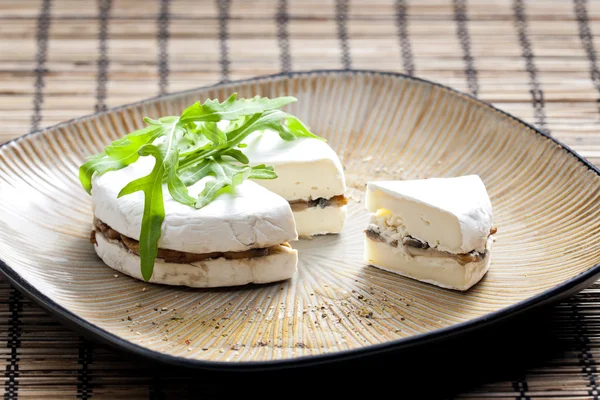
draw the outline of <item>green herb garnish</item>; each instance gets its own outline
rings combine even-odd
[[[185,109],[180,116],[166,116],[157,120],[146,117],[147,127],[130,133],[106,146],[102,153],[92,156],[79,169],[79,179],[84,189],[91,194],[93,175],[124,168],[138,160],[140,156],[151,156],[157,159],[153,169],[148,175],[128,183],[119,193],[118,198],[142,190],[144,194],[144,209],[139,240],[140,263],[143,278],[147,281],[151,278],[158,251],[158,243],[165,214],[163,198],[163,184],[167,184],[168,191],[175,201],[198,209],[207,205],[221,193],[233,189],[247,179],[273,179],[277,177],[273,167],[264,165],[249,166],[249,160],[240,149],[246,147],[242,142],[252,132],[268,129],[278,132],[282,140],[294,140],[298,137],[311,137],[321,139],[310,131],[298,118],[279,109],[297,100],[293,97],[280,97],[272,99],[258,96],[250,99],[238,99],[235,93],[222,103],[217,100],[208,100],[203,104],[197,102]],[[213,176],[213,180],[209,180],[196,199],[189,194],[188,187],[208,176]],[[216,123],[223,120],[231,121],[223,131]]]

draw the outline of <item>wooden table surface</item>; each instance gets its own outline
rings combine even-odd
[[[481,98],[551,134],[596,165],[600,166],[600,73],[597,49],[600,44],[600,1],[568,0],[254,0],[98,0],[0,0],[0,143],[62,121],[156,95],[219,82],[272,73],[316,69],[372,69],[396,71],[439,82]],[[0,285],[0,341],[5,361],[4,386],[5,398],[184,398],[192,387],[196,395],[222,394],[235,389],[195,373],[167,370],[141,362],[80,338],[4,283]],[[600,304],[596,285],[551,310],[533,326],[524,324],[511,327],[505,335],[524,329],[537,335],[529,342],[520,340],[517,353],[496,354],[493,363],[480,364],[490,371],[471,371],[477,379],[454,374],[438,355],[430,355],[431,385],[420,383],[420,398],[436,397],[442,377],[461,385],[445,397],[494,398],[598,398],[596,360],[600,355]]]

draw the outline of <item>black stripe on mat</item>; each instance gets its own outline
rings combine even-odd
[[[600,112],[600,71],[598,67],[596,50],[594,44],[593,37],[589,25],[589,20],[587,10],[587,4],[586,0],[574,0],[574,4],[575,12],[578,24],[579,36],[585,50],[589,64],[590,73],[590,77],[595,88],[599,95],[597,99],[599,114]]]
[[[107,92],[107,86],[109,62],[108,51],[108,25],[112,4],[112,0],[101,0],[99,4],[99,11],[98,15],[99,23],[99,31],[98,35],[99,49],[99,55],[97,63],[98,72],[97,73],[97,78],[96,105],[95,107],[96,111],[105,111],[107,108],[106,102]]]
[[[100,0],[98,7],[98,19],[99,23],[98,42],[97,78],[96,103],[95,107],[96,111],[105,111],[107,108],[106,103],[108,72],[109,62],[107,41],[108,39],[108,26],[111,8],[112,8],[112,0]],[[93,360],[93,347],[80,336],[78,344],[78,359],[77,361],[80,366],[77,372],[77,398],[83,399],[87,399],[91,398],[93,392],[89,367]]]
[[[549,134],[546,125],[546,119],[543,92],[537,77],[537,69],[534,62],[534,56],[528,35],[527,24],[527,19],[524,5],[522,0],[514,0],[513,7],[515,25],[518,32],[518,38],[522,52],[522,56],[525,61],[526,67],[529,77],[529,82],[530,90],[536,123],[539,129],[545,131]],[[527,378],[524,376],[513,382],[513,388],[518,394],[517,399],[527,400],[531,399],[527,395],[528,387]]]
[[[341,62],[344,69],[352,69],[352,63],[348,39],[347,25],[349,5],[348,4],[348,0],[336,0],[335,7],[335,18],[337,26],[337,32],[341,50]]]
[[[229,81],[230,69],[230,64],[228,48],[228,42],[229,36],[228,29],[230,0],[216,0],[218,9],[219,31],[220,51],[221,81],[225,82]]]
[[[9,353],[6,361],[5,374],[5,388],[4,399],[16,399],[18,396],[19,382],[19,350],[21,346],[22,322],[20,318],[23,309],[22,300],[22,295],[17,290],[13,288],[9,297],[9,310],[8,331],[7,346]]]
[[[465,71],[468,89],[474,96],[478,96],[479,89],[477,76],[477,72],[471,50],[471,42],[468,27],[468,18],[467,5],[465,0],[453,0],[454,12],[454,17],[457,27],[457,35],[462,49],[463,57],[465,64]]]
[[[169,68],[168,41],[169,43],[169,12],[170,0],[160,0],[160,9],[157,21],[157,31],[158,53],[159,92],[160,95],[165,94],[168,90]]]
[[[412,49],[407,24],[407,5],[405,0],[395,0],[395,20],[397,28],[400,45],[401,54],[403,66],[406,74],[411,76],[414,75],[414,65]]]
[[[518,31],[518,37],[522,52],[522,56],[525,61],[529,79],[530,92],[532,97],[532,103],[534,110],[536,124],[540,130],[542,130],[549,134],[551,132],[547,129],[546,122],[546,117],[544,95],[538,80],[538,72],[534,60],[534,55],[532,49],[531,43],[528,36],[528,23],[523,0],[514,0],[513,8],[515,19],[515,24]]]
[[[93,393],[92,378],[89,366],[93,363],[93,346],[80,337],[78,346],[79,350],[78,357],[78,364],[80,365],[77,376],[77,398],[86,400],[91,398]]]
[[[31,120],[31,130],[34,131],[39,129],[42,118],[43,93],[44,87],[44,79],[47,71],[45,67],[47,55],[48,34],[50,23],[51,0],[43,0],[40,12],[37,18],[36,41],[37,45],[36,54],[35,83],[35,89],[33,107],[33,114]]]
[[[280,54],[281,71],[286,73],[291,71],[291,58],[289,41],[288,22],[289,24],[288,5],[288,0],[279,0],[278,2],[276,18],[277,26],[277,37]]]
[[[599,392],[598,385],[597,365],[591,350],[589,337],[589,333],[581,315],[576,298],[574,298],[571,303],[571,316],[579,349],[579,364],[581,368],[581,372],[587,377],[589,389],[587,394],[597,400]]]
[[[7,346],[9,353],[6,359],[5,376],[5,388],[4,399],[16,399],[18,395],[19,383],[18,379],[19,375],[19,350],[21,346],[22,323],[20,315],[23,309],[22,296],[14,287],[9,296],[9,312]],[[31,131],[38,130],[42,119],[41,111],[43,102],[44,88],[45,67],[47,51],[48,33],[50,24],[51,0],[43,0],[40,11],[37,18],[36,39],[36,50],[35,89],[33,107],[33,112],[31,120]]]

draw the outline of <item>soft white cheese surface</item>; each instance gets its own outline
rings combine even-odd
[[[344,226],[347,212],[347,206],[337,207],[328,207],[322,208],[318,207],[311,207],[301,211],[294,212],[294,217],[299,236],[310,236],[328,234],[336,234],[341,232]]]
[[[380,209],[387,209],[394,215],[397,232],[409,235],[426,242],[432,247],[439,250],[457,254],[469,252],[473,250],[481,251],[485,250],[492,223],[492,206],[483,181],[476,174],[458,177],[399,181],[381,181],[369,182],[367,186],[366,205],[367,210],[373,213]]]
[[[296,200],[308,200],[320,198],[330,198],[337,195],[343,195],[346,190],[345,176],[341,162],[335,151],[324,141],[312,138],[298,138],[292,141],[284,141],[277,132],[267,130],[263,132],[254,132],[242,142],[248,146],[242,150],[250,160],[251,165],[265,164],[273,166],[279,177],[273,180],[256,180],[257,183],[291,201]]]
[[[232,192],[222,194],[202,209],[196,209],[177,202],[170,196],[167,186],[163,186],[164,205],[166,214],[159,243],[160,248],[196,253],[203,253],[227,251],[242,251],[252,248],[262,248],[294,240],[298,237],[292,212],[288,202],[276,194],[251,181],[245,181]],[[135,163],[121,170],[108,172],[93,178],[92,199],[95,216],[123,235],[139,240],[144,204],[143,192],[138,192],[117,198],[118,193],[128,182],[146,175],[151,171],[155,161],[152,156],[142,157]],[[207,177],[189,188],[190,195],[196,197],[208,180],[213,178]]]

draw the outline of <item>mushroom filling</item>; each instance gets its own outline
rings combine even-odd
[[[168,263],[190,263],[212,259],[220,258],[231,259],[244,259],[257,257],[261,257],[281,252],[283,247],[291,247],[287,242],[282,244],[273,246],[266,248],[258,248],[237,252],[215,252],[199,254],[159,248],[157,258],[161,259]],[[97,244],[96,235],[101,235],[106,239],[113,243],[117,243],[124,247],[131,252],[139,256],[139,242],[133,239],[121,234],[97,218],[94,218],[94,228],[91,233],[90,240],[93,244]]]
[[[391,242],[387,242],[380,234],[368,228],[365,232],[367,236],[372,240],[386,243],[393,247],[398,247],[403,246],[405,252],[411,256],[439,257],[446,258],[451,258],[463,265],[469,263],[482,261],[488,255],[488,251],[480,252],[474,250],[468,253],[457,254],[441,251],[430,247],[428,244],[410,236],[404,236],[401,241],[395,240]]]
[[[386,243],[393,247],[402,247],[405,252],[412,257],[417,256],[447,258],[451,258],[463,265],[469,263],[483,261],[488,255],[487,249],[482,252],[474,250],[467,253],[456,254],[436,249],[425,242],[406,234],[405,228],[401,219],[396,217],[386,210],[381,210],[376,213],[371,215],[371,220],[369,226],[365,232],[368,238],[374,241]],[[492,228],[489,235],[496,233],[496,228]]]
[[[321,208],[330,207],[341,207],[347,204],[348,202],[347,198],[343,195],[338,195],[332,197],[328,199],[322,198],[318,198],[314,200],[294,200],[289,202],[292,210],[294,212],[302,211],[312,207],[317,207]]]

